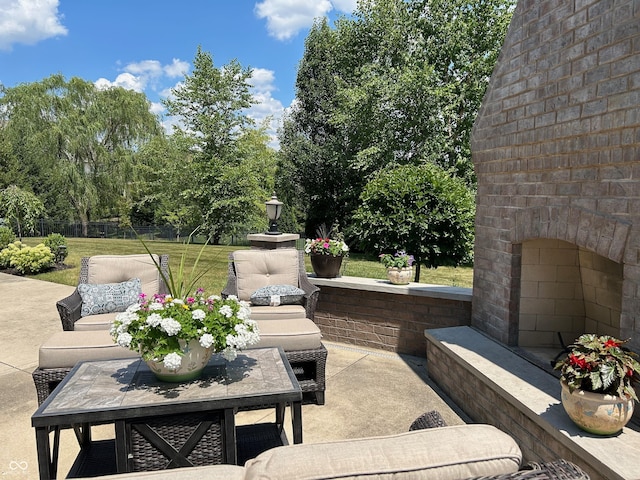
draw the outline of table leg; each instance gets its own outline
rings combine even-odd
[[[237,443],[235,423],[235,413],[233,408],[228,408],[224,410],[224,438],[223,443],[225,454],[225,463],[233,465],[236,465],[238,461],[237,452]]]
[[[293,438],[293,443],[296,444],[302,443],[303,439],[302,424],[302,407],[301,409],[302,401],[295,401],[291,403],[292,422]]]
[[[60,432],[59,427],[54,427],[54,441],[53,452],[52,452],[49,433],[49,427],[36,427],[36,441],[39,475],[40,480],[46,480],[55,479],[57,475],[57,468]]]

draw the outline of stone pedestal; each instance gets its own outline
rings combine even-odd
[[[301,237],[297,234],[292,234],[284,233],[279,235],[259,234],[250,234],[246,236],[249,241],[252,249],[267,249],[290,248],[296,248],[296,241]]]

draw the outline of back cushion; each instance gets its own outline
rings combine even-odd
[[[251,294],[260,288],[269,285],[290,285],[298,287],[298,262],[299,254],[297,249],[275,249],[271,250],[241,250],[233,253],[233,258],[237,279],[237,295],[240,300],[250,301]]]
[[[97,284],[120,283],[135,278],[139,278],[141,283],[142,292],[146,294],[151,295],[159,292],[160,284],[160,276],[158,271],[151,258],[148,254],[140,254],[136,255],[97,255],[89,258],[88,267],[88,284]],[[153,255],[157,262],[159,262],[159,255]]]

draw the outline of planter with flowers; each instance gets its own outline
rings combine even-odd
[[[257,323],[249,318],[251,313],[249,303],[238,300],[234,295],[224,299],[217,295],[207,296],[198,288],[192,296],[194,285],[207,271],[196,272],[197,266],[206,244],[202,248],[189,273],[185,272],[185,260],[192,233],[182,255],[179,269],[175,273],[169,268],[166,276],[143,240],[142,244],[153,260],[169,293],[154,295],[151,299],[142,293],[138,302],[128,307],[126,311],[117,315],[110,331],[115,343],[139,353],[150,368],[161,381],[180,382],[199,378],[213,353],[221,353],[229,361],[236,359],[237,351],[259,342],[259,334]]]
[[[638,355],[623,346],[626,342],[610,336],[600,336],[593,334],[583,334],[571,346],[567,357],[556,364],[555,368],[561,370],[562,404],[572,421],[579,427],[588,432],[600,435],[612,435],[621,431],[631,418],[634,407],[634,401],[638,400],[633,384],[640,378],[640,364],[636,359]]]
[[[403,251],[399,251],[394,254],[381,254],[379,257],[381,262],[387,269],[387,278],[392,284],[403,285],[410,283],[413,277],[413,271],[412,266],[414,262],[414,257]]]
[[[338,276],[342,263],[343,258],[348,255],[349,249],[346,243],[340,239],[333,239],[326,237],[320,237],[313,239],[307,239],[305,243],[305,253],[309,254],[314,272],[318,278],[334,278]]]

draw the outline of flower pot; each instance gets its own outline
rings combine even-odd
[[[313,270],[317,277],[324,278],[334,278],[338,276],[341,267],[343,256],[337,256],[317,254],[311,254],[310,257]]]
[[[412,267],[387,267],[387,277],[389,281],[393,284],[400,285],[405,285],[410,283],[413,277]]]
[[[577,389],[571,392],[565,382],[561,380],[562,390],[562,404],[567,414],[576,425],[587,432],[599,435],[613,435],[619,432],[631,419],[634,407],[634,400],[630,397],[620,397]]]
[[[198,341],[194,340],[187,343],[179,339],[181,350],[183,354],[181,364],[178,368],[172,369],[167,368],[162,361],[157,361],[149,360],[145,362],[158,379],[164,382],[181,382],[190,381],[199,378],[210,359],[213,353],[212,348],[205,348],[200,345]]]

